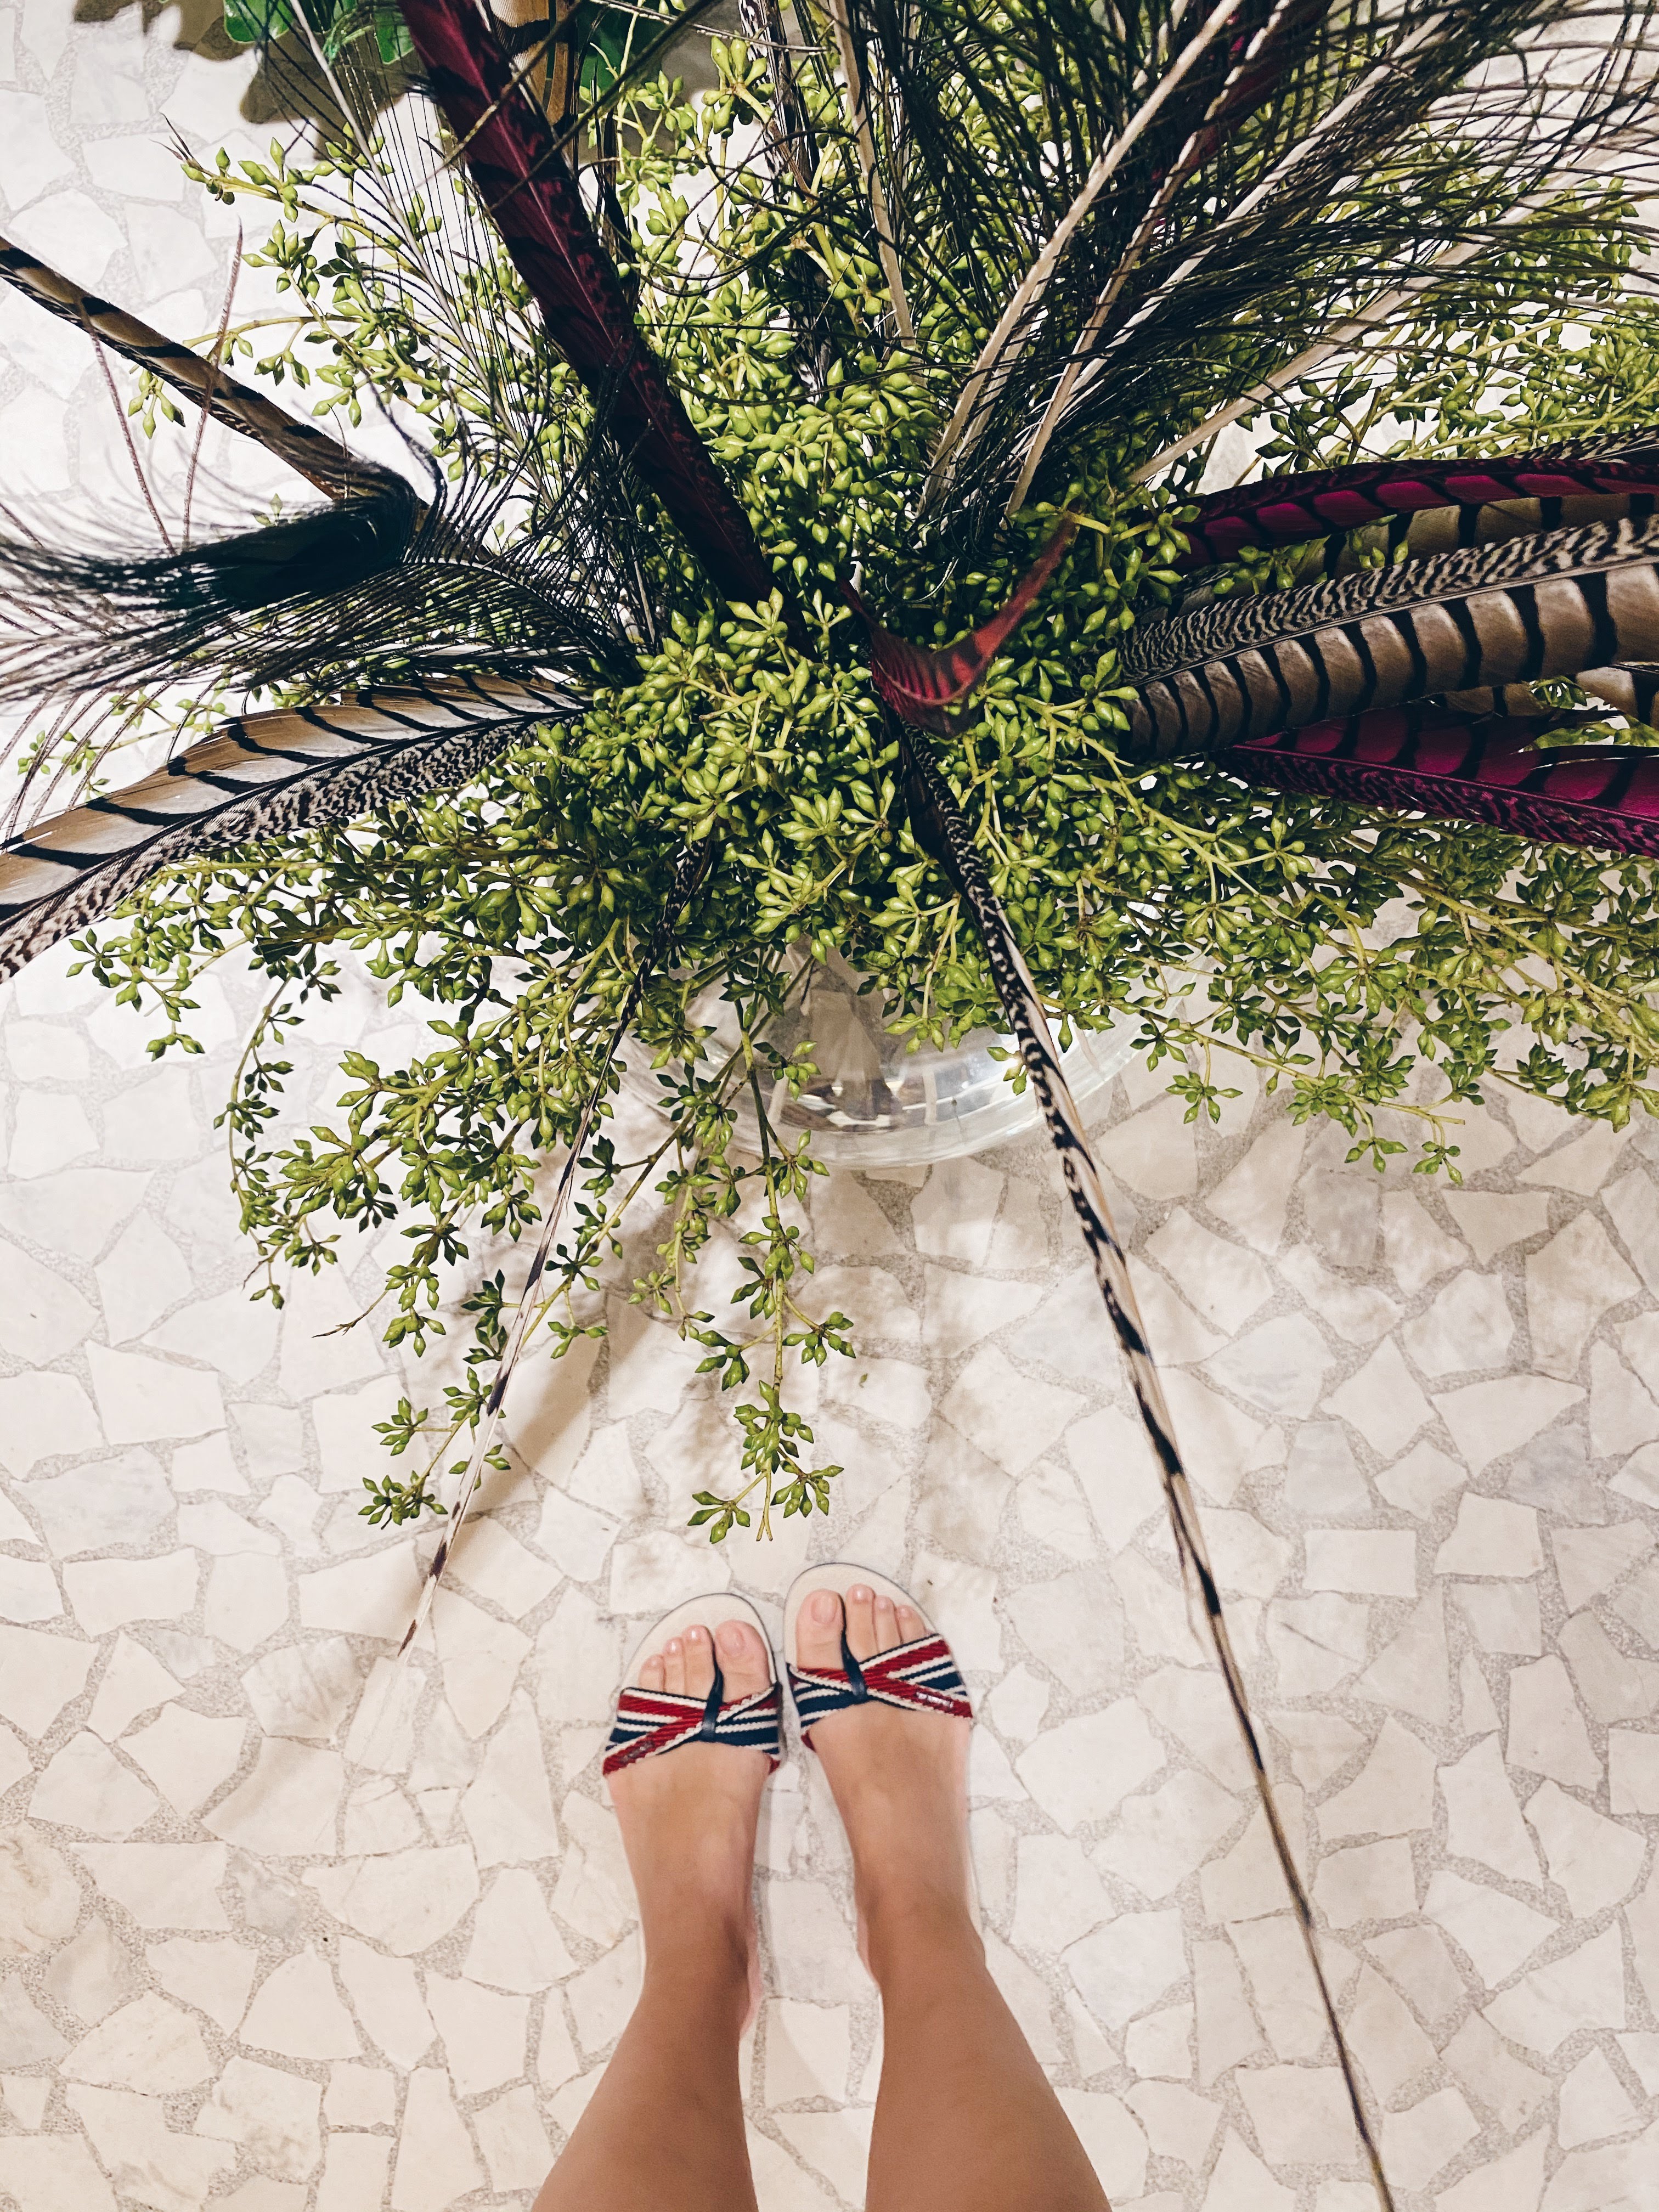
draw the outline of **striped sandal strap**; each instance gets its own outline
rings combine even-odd
[[[714,1681],[706,1698],[629,1685],[622,1690],[602,1771],[606,1779],[640,1760],[694,1741],[712,1741],[738,1748],[760,1750],[768,1756],[769,1771],[776,1770],[781,1757],[781,1689],[775,1679],[763,1690],[744,1698],[726,1701],[723,1674],[716,1662]]]
[[[810,1729],[830,1713],[871,1701],[972,1720],[974,1710],[947,1641],[931,1629],[921,1637],[860,1662],[851,1651],[843,1631],[842,1639],[842,1668],[831,1669],[802,1668],[788,1662],[787,1673],[805,1741],[810,1742]]]

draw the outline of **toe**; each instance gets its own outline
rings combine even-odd
[[[686,1692],[694,1697],[706,1698],[714,1680],[714,1643],[710,1631],[701,1623],[688,1627],[684,1633]]]
[[[900,1642],[896,1609],[891,1599],[884,1594],[877,1593],[873,1610],[874,1620],[875,1647],[876,1651],[884,1651],[893,1648]]]
[[[665,1686],[672,1694],[686,1694],[686,1653],[683,1639],[677,1636],[668,1639],[664,1648]]]
[[[848,1644],[855,1657],[861,1659],[872,1656],[882,1647],[876,1629],[874,1592],[868,1585],[855,1583],[847,1592],[847,1632]]]
[[[664,1659],[660,1654],[654,1654],[644,1660],[640,1668],[639,1676],[641,1687],[652,1692],[661,1692],[667,1686]]]
[[[838,1668],[842,1663],[841,1644],[842,1607],[840,1596],[832,1591],[821,1589],[807,1595],[799,1611],[795,1632],[795,1662],[804,1667],[823,1669]]]
[[[897,1639],[900,1644],[909,1644],[920,1638],[925,1633],[925,1625],[921,1617],[913,1607],[901,1604],[896,1610]]]
[[[765,1644],[753,1626],[732,1620],[721,1625],[715,1634],[714,1641],[725,1683],[725,1695],[727,1701],[747,1698],[765,1690],[771,1678]]]

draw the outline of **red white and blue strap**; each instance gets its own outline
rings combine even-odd
[[[966,1688],[946,1640],[931,1629],[921,1637],[860,1662],[853,1655],[843,1633],[842,1643],[842,1665],[840,1668],[787,1668],[790,1685],[805,1737],[813,1724],[835,1711],[873,1700],[897,1707],[971,1719],[973,1715]]]
[[[764,1752],[773,1770],[781,1759],[781,1686],[775,1680],[764,1690],[741,1699],[724,1701],[724,1680],[717,1666],[714,1681],[707,1698],[628,1686],[621,1693],[603,1767],[606,1778],[637,1761],[696,1741],[711,1741]]]

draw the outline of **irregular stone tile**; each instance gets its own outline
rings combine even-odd
[[[471,1980],[511,1991],[534,1993],[560,1981],[574,1970],[574,1961],[550,1916],[541,1887],[534,1875],[526,1869],[506,1869],[497,1875],[477,1911],[464,1972]]]
[[[1611,1589],[1620,1578],[1654,1549],[1656,1538],[1640,1522],[1626,1522],[1609,1527],[1585,1529],[1556,1529],[1552,1534],[1552,1543],[1563,1595],[1569,1612],[1577,1612],[1589,1601]]]
[[[521,1691],[514,1697],[507,1718],[488,1742],[477,1778],[461,1802],[461,1815],[473,1842],[477,1864],[482,1867],[556,1856],[561,1845],[541,1749],[540,1729],[526,1695]]]
[[[1416,1893],[1410,1845],[1402,1839],[1391,1838],[1326,1854],[1318,1865],[1313,1885],[1313,1894],[1332,1928],[1345,1929],[1370,1921],[1405,1917],[1417,1911]]]
[[[228,1780],[240,1762],[246,1724],[241,1720],[200,1715],[177,1705],[168,1705],[148,1727],[123,1740],[123,1748],[150,1778],[177,1813],[189,1814],[198,1808]]]
[[[1585,1394],[1577,1387],[1532,1375],[1511,1375],[1501,1380],[1469,1385],[1436,1395],[1433,1401],[1471,1475],[1477,1476],[1494,1461],[1521,1447]]]
[[[1133,1700],[1121,1698],[1103,1709],[1064,1723],[1041,1734],[1014,1764],[1018,1778],[1062,1830],[1070,1834],[1083,1824],[1109,1818],[1127,1795],[1164,1765],[1164,1753]]]
[[[225,1875],[226,1856],[224,1845],[189,1843],[115,1843],[77,1845],[76,1852],[104,1895],[124,1908],[141,1928],[221,1931],[228,1926],[218,1893]]]
[[[1639,1280],[1620,1256],[1595,1214],[1587,1210],[1525,1261],[1533,1364],[1547,1374],[1571,1380],[1577,1374],[1585,1344],[1602,1316],[1640,1291]]]
[[[1489,2022],[1510,2040],[1549,2057],[1577,2028],[1622,2028],[1626,2023],[1625,1973],[1620,1934],[1616,1923],[1559,1960],[1534,1969],[1483,2008]]]
[[[25,1627],[0,1626],[0,1715],[31,1736],[45,1735],[65,1705],[82,1692],[98,1647],[70,1636]]]
[[[999,1349],[991,1346],[974,1354],[940,1405],[942,1416],[1011,1475],[1020,1475],[1052,1446],[1085,1407],[1074,1393],[1018,1375]]]
[[[1485,1266],[1500,1251],[1547,1231],[1550,1200],[1545,1192],[1494,1193],[1447,1190],[1440,1195],[1480,1265]]]
[[[1454,1583],[1449,1592],[1480,1650],[1536,1657],[1542,1652],[1541,1621],[1536,1586],[1528,1583]]]
[[[1279,1262],[1280,1271],[1294,1285],[1310,1308],[1328,1326],[1352,1344],[1368,1346],[1388,1334],[1401,1319],[1399,1304],[1374,1285],[1356,1283],[1325,1267],[1310,1246],[1294,1246]]]
[[[324,2115],[331,2129],[391,2126],[396,2118],[396,2078],[385,2069],[338,2059],[331,2065],[323,2106]]]
[[[1411,1597],[1417,1595],[1416,1536],[1412,1531],[1318,1529],[1306,1530],[1304,1586],[1311,1591],[1334,1591],[1340,1594]]]
[[[21,1180],[52,1176],[71,1161],[99,1151],[99,1143],[80,1101],[71,1095],[25,1089],[15,1095],[13,1116],[13,1133],[8,1162],[9,1174]]]
[[[1607,1345],[1598,1341],[1590,1346],[1590,1447],[1595,1456],[1603,1457],[1632,1452],[1659,1438],[1659,1404]]]
[[[200,2033],[189,2014],[153,1993],[146,1993],[115,2012],[82,2039],[62,2062],[64,2073],[72,2080],[157,2095],[188,2089],[209,2079],[214,2069]]]
[[[1273,1280],[1267,1268],[1251,1253],[1203,1228],[1185,1208],[1177,1206],[1145,1248],[1191,1304],[1214,1327],[1229,1334],[1237,1331],[1273,1294]]]
[[[1380,1455],[1391,1456],[1401,1452],[1431,1416],[1431,1408],[1392,1340],[1385,1339],[1363,1367],[1325,1398],[1325,1408],[1346,1419]]]
[[[1435,1756],[1426,1745],[1390,1716],[1384,1721],[1364,1766],[1351,1782],[1328,1797],[1316,1809],[1316,1824],[1322,1844],[1364,1835],[1401,1835],[1432,1826]]]
[[[1291,1316],[1266,1322],[1234,1341],[1204,1364],[1210,1377],[1265,1412],[1304,1419],[1310,1415],[1320,1397],[1332,1358],[1320,1333],[1304,1316]]]
[[[1447,1850],[1453,1856],[1475,1861],[1503,1876],[1536,1886],[1541,1873],[1537,1853],[1527,1832],[1496,1738],[1486,1737],[1457,1762],[1441,1767],[1438,1779],[1448,1812]]]
[[[1626,2132],[1640,2124],[1644,2114],[1632,2100],[1600,2048],[1591,2047],[1571,2069],[1561,2084],[1558,2118],[1558,2140],[1565,2149]]]
[[[1334,1686],[1364,1661],[1368,1647],[1370,1607],[1365,1602],[1331,1593],[1306,1598],[1274,1600],[1268,1607],[1266,1623],[1267,1642],[1277,1665],[1279,1693],[1288,1698],[1316,1695]]]
[[[1115,2032],[1162,1996],[1188,1973],[1179,1911],[1123,1913],[1065,1949],[1062,1962],[1092,2015],[1107,2029]],[[1202,2014],[1200,2010],[1200,2051],[1202,2047]]]
[[[414,1969],[406,1958],[390,1958],[348,1936],[340,1941],[338,1964],[341,1978],[364,2029],[393,2064],[404,2069],[416,2064],[429,2048],[435,2034]]]
[[[1461,2094],[1455,2088],[1443,2087],[1435,2090],[1407,2111],[1383,2115],[1380,2147],[1386,2169],[1408,2189],[1421,2189],[1432,2180],[1461,2149],[1479,2135],[1481,2128]]]
[[[94,1395],[106,1434],[112,1443],[130,1443],[197,1436],[224,1426],[226,1418],[217,1376],[214,1373],[131,1352],[113,1351],[92,1341],[85,1346]]]
[[[146,1348],[176,1356],[201,1358],[203,1346],[211,1346],[215,1367],[240,1382],[249,1382],[268,1366],[276,1352],[281,1318],[268,1302],[252,1303],[245,1289],[240,1288],[185,1307],[144,1336]]]
[[[602,1572],[619,1525],[613,1518],[557,1490],[550,1488],[545,1493],[535,1538],[536,1546],[551,1559],[562,1576],[577,1582],[592,1582]]]
[[[610,1591],[610,1609],[623,1614],[657,1616],[686,1600],[727,1586],[731,1571],[722,1555],[703,1541],[695,1543],[670,1530],[660,1528],[616,1547],[612,1557]],[[500,1664],[491,1667],[491,1693],[501,1690],[501,1710],[512,1682],[500,1682]]]
[[[282,1559],[243,1553],[214,1560],[203,1605],[203,1625],[212,1637],[241,1653],[252,1651],[284,1625],[289,1612],[289,1579]]]
[[[27,1366],[44,1366],[74,1349],[94,1325],[94,1309],[70,1283],[14,1245],[0,1243],[0,1351]]]
[[[1502,1499],[1467,1493],[1460,1498],[1457,1521],[1450,1536],[1440,1546],[1435,1561],[1436,1574],[1523,1578],[1539,1572],[1544,1563],[1535,1510]]]
[[[228,2059],[195,2122],[198,2135],[243,2145],[256,2166],[282,2180],[305,2181],[315,2169],[322,2155],[319,2124],[320,2086],[314,2081],[237,2056]]]
[[[1061,2087],[1056,2094],[1101,2185],[1114,2203],[1142,2197],[1146,2185],[1148,2154],[1147,2137],[1124,2103],[1115,2096]]]
[[[25,1182],[0,1185],[0,1225],[31,1243],[88,1263],[96,1260],[115,1233],[139,1206],[152,1179],[150,1175],[93,1167],[70,1170]]]
[[[429,1972],[426,1976],[426,2001],[448,2057],[450,2074],[458,2094],[466,2098],[501,2085],[523,2074],[526,2066],[528,2001],[524,1996],[489,1990],[466,1980]]]
[[[1116,1825],[1095,1849],[1095,1862],[1156,1902],[1167,1896],[1184,1881],[1238,1825],[1246,1809],[1231,1794],[1202,1774],[1184,1771],[1153,1791],[1128,1797],[1122,1805]]]
[[[230,1938],[210,1939],[179,1936],[146,1947],[146,1960],[159,1985],[170,1995],[203,2012],[228,2034],[234,2032],[246,2010],[256,1967],[256,1955],[247,1947]]]
[[[1626,1657],[1613,1644],[1599,1621],[1591,1613],[1577,1614],[1563,1625],[1555,1640],[1571,1672],[1577,1694],[1594,1718],[1601,1722],[1643,1718],[1659,1705],[1659,1667],[1651,1662]]]
[[[1351,2154],[1353,2125],[1340,2072],[1334,2068],[1308,2068],[1284,2065],[1243,2070],[1235,2078],[1265,2158],[1271,2166],[1344,2163]]]
[[[1344,2027],[1375,2096],[1386,2106],[1395,2102],[1409,2084],[1436,2066],[1437,2055],[1433,2044],[1416,2021],[1404,2001],[1375,1970],[1364,1966],[1359,1973]]]
[[[15,1476],[24,1476],[41,1460],[96,1451],[105,1441],[91,1403],[78,1383],[68,1376],[48,1372],[0,1379],[0,1465]]]
[[[537,2190],[546,2176],[552,2160],[551,2144],[538,2114],[533,2091],[527,2085],[509,2091],[473,2113],[473,2125],[494,2191],[499,2192],[514,2189]]]
[[[1283,1492],[1284,1509],[1301,1520],[1362,1519],[1369,1517],[1373,1504],[1343,1427],[1335,1422],[1310,1422],[1299,1425],[1291,1439]]]
[[[1622,1150],[1624,1133],[1605,1122],[1593,1124],[1587,1133],[1520,1172],[1517,1181],[1589,1196],[1601,1188]]]
[[[33,2212],[117,2212],[117,2201],[84,2139],[76,2134],[0,2136],[0,2189],[4,2189]]]
[[[1659,1192],[1650,1176],[1639,1166],[1634,1166],[1602,1190],[1601,1203],[1648,1290],[1659,1291]]]
[[[1218,1670],[1167,1665],[1141,1680],[1136,1690],[1137,1700],[1217,1780],[1233,1791],[1252,1788],[1255,1777],[1240,1741],[1236,1720]]]
[[[997,1577],[990,1569],[946,1559],[923,1550],[917,1551],[908,1581],[920,1607],[951,1644],[959,1665],[966,1673],[999,1671],[1002,1664],[1000,1625],[996,1608]]]
[[[96,1735],[84,1729],[65,1744],[40,1772],[28,1805],[33,1820],[70,1826],[87,1834],[112,1838],[124,1838],[145,1823],[157,1808],[157,1799]]]
[[[245,1670],[241,1677],[242,1689],[264,1734],[325,1742],[331,1741],[361,1689],[362,1680],[351,1648],[343,1637],[331,1638],[281,1647]]]
[[[421,1848],[373,1858],[350,1860],[308,1869],[302,1878],[338,1921],[401,1957],[423,1950],[460,1922],[479,1893],[476,1864],[470,1847],[457,1844],[440,1848]]]
[[[1097,1134],[1097,1153],[1110,1173],[1143,1198],[1165,1200],[1192,1195],[1197,1186],[1197,1169],[1194,1131],[1185,1121],[1186,1104],[1176,1097],[1167,1097]]]
[[[1231,1503],[1264,1437],[1263,1427],[1194,1376],[1176,1368],[1162,1375],[1164,1394],[1190,1478],[1203,1498],[1224,1506]]]
[[[235,1465],[228,1435],[220,1431],[179,1447],[171,1454],[170,1477],[173,1491],[182,1497],[207,1492],[246,1496],[249,1487]]]
[[[1474,1651],[1466,1652],[1459,1667],[1460,1730],[1465,1736],[1498,1732],[1501,1726],[1500,1717],[1479,1658]]]
[[[1514,1328],[1503,1285],[1498,1279],[1463,1269],[1442,1288],[1431,1304],[1401,1332],[1401,1344],[1420,1372],[1437,1378],[1453,1373],[1502,1366],[1511,1343]]]
[[[976,1273],[951,1270],[928,1264],[924,1267],[925,1304],[921,1340],[934,1356],[949,1358],[968,1351],[995,1330],[1030,1316],[1029,1325],[1006,1340],[1018,1358],[1037,1359],[1071,1372],[1077,1320],[1085,1316],[1091,1320],[1100,1296],[1090,1267],[1077,1268],[1046,1300],[1041,1286],[988,1279]],[[1095,1364],[1092,1346],[1076,1367],[1081,1376],[1092,1372]]]
[[[17,1495],[38,1517],[49,1547],[57,1558],[127,1546],[143,1547],[160,1538],[174,1515],[176,1502],[152,1453],[134,1449],[112,1457],[85,1462],[59,1475],[19,1485]]]
[[[113,1936],[105,1918],[94,1913],[73,1940],[53,1955],[44,1979],[47,1993],[59,2004],[84,2021],[93,2023],[103,2019],[114,2007],[140,1994],[141,1982],[132,1954]]]
[[[1509,1728],[1505,1754],[1510,1765],[1548,1776],[1567,1785],[1595,1789],[1601,1780],[1601,1763],[1594,1751],[1565,1669],[1559,1657],[1550,1656],[1533,1664],[1512,1668],[1510,1675]]]
[[[344,1786],[343,1765],[337,1753],[278,1737],[260,1742],[251,1773],[204,1818],[203,1825],[212,1832],[263,1856],[306,1856],[333,1850],[335,1825]]]
[[[1094,1526],[1075,1479],[1061,1467],[1040,1462],[1018,1486],[1017,1510],[1021,1527],[1034,1541],[1045,1545],[1065,1558],[1086,1558],[1094,1548]],[[922,1534],[933,1533],[921,1526],[927,1510],[925,1500],[918,1509],[918,1527]]]
[[[30,1998],[20,1978],[13,1974],[0,1981],[0,2063],[16,2066],[50,2063],[58,2059],[69,2047],[67,2041]]]
[[[1489,1989],[1504,1981],[1561,1924],[1486,1884],[1469,1881],[1443,1867],[1432,1874],[1424,1899],[1424,1912],[1446,1931],[1470,1960]]]
[[[1492,2112],[1507,2134],[1516,2132],[1554,2094],[1552,2079],[1517,2059],[1491,2025],[1478,2012],[1472,2014],[1443,2048],[1442,2059],[1458,2083],[1476,2103]],[[1492,2208],[1492,2212],[1510,2212],[1507,2201]]]
[[[1437,1929],[1419,1923],[1414,1927],[1387,1930],[1366,1941],[1364,1947],[1414,2008],[1418,2014],[1431,2027],[1449,2017],[1463,2005],[1466,1994],[1463,1981]]]
[[[1615,1813],[1647,1814],[1659,1811],[1659,1741],[1649,1733],[1615,1728],[1607,1734],[1610,1804]]]
[[[1243,1965],[1257,2011],[1274,2055],[1280,2059],[1310,2057],[1321,2051],[1328,2030],[1309,1968],[1300,1933],[1289,1915],[1282,1911],[1229,1925],[1228,1932]]]
[[[306,2060],[358,2057],[362,2047],[356,2030],[340,1998],[329,1967],[309,1947],[280,1963],[261,1984],[240,2026],[240,2040],[252,2048]]]
[[[1656,1561],[1635,1574],[1611,1601],[1610,1610],[1652,1648],[1659,1648],[1659,1563]]]
[[[201,2212],[209,2191],[236,2161],[235,2151],[167,2130],[164,2105],[155,2098],[118,2090],[76,2085],[66,2091],[66,2102],[80,2119],[118,2191],[130,2202],[156,2208],[156,2212]]]
[[[1028,1584],[1006,1595],[1003,1608],[1027,1648],[1076,1695],[1095,1697],[1107,1693],[1121,1674],[1124,1655],[1124,1620],[1117,1595],[1099,1565],[1075,1569],[1052,1580]]]
[[[1457,1491],[1467,1479],[1467,1470],[1427,1441],[1419,1441],[1405,1456],[1375,1478],[1375,1488],[1390,1504],[1425,1519],[1431,1517],[1442,1498]]]
[[[1200,2212],[1291,2212],[1296,2201],[1295,2192],[1275,2180],[1267,2167],[1249,2150],[1237,2133],[1229,2128],[1211,2175]]]
[[[1111,1552],[1121,1551],[1151,1514],[1162,1510],[1163,1498],[1143,1428],[1115,1408],[1108,1408],[1073,1423],[1064,1438],[1066,1456],[1080,1483],[1096,1525]]]
[[[1407,1297],[1415,1296],[1442,1274],[1463,1265],[1466,1256],[1462,1247],[1439,1227],[1416,1199],[1403,1192],[1389,1192],[1381,1201],[1384,1247],[1388,1264]],[[1369,1255],[1350,1264],[1362,1267],[1369,1264]]]
[[[1128,1260],[1131,1283],[1141,1318],[1143,1333],[1161,1366],[1180,1365],[1207,1358],[1223,1348],[1225,1337],[1200,1321],[1189,1304],[1149,1265],[1131,1255]],[[1091,1281],[1085,1287],[1093,1289],[1093,1298],[1083,1306],[1078,1320],[1085,1332],[1082,1342],[1101,1354],[1106,1351],[1103,1338],[1107,1319],[1097,1286]],[[1098,1368],[1094,1377],[1084,1370],[1078,1378],[1085,1381],[1097,1379]]]
[[[299,1616],[301,1626],[382,1638],[394,1643],[401,1638],[419,1595],[422,1574],[412,1539],[402,1539],[369,1557],[298,1577]]]

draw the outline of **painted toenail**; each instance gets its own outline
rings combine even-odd
[[[810,1601],[815,1620],[826,1625],[833,1621],[836,1612],[836,1600],[830,1593],[822,1591],[814,1595]]]
[[[741,1626],[735,1622],[728,1622],[720,1626],[715,1640],[726,1653],[735,1656],[740,1654],[745,1647]]]
[[[697,1643],[701,1641],[704,1634],[703,1629],[698,1626],[693,1626],[688,1629],[686,1640],[690,1643]]]
[[[678,1655],[682,1648],[681,1642],[678,1638],[672,1638],[668,1642],[665,1648],[668,1654]]]
[[[850,1589],[848,1595],[853,1601],[860,1603],[871,1601],[873,1595],[870,1589],[861,1585],[854,1585]]]

